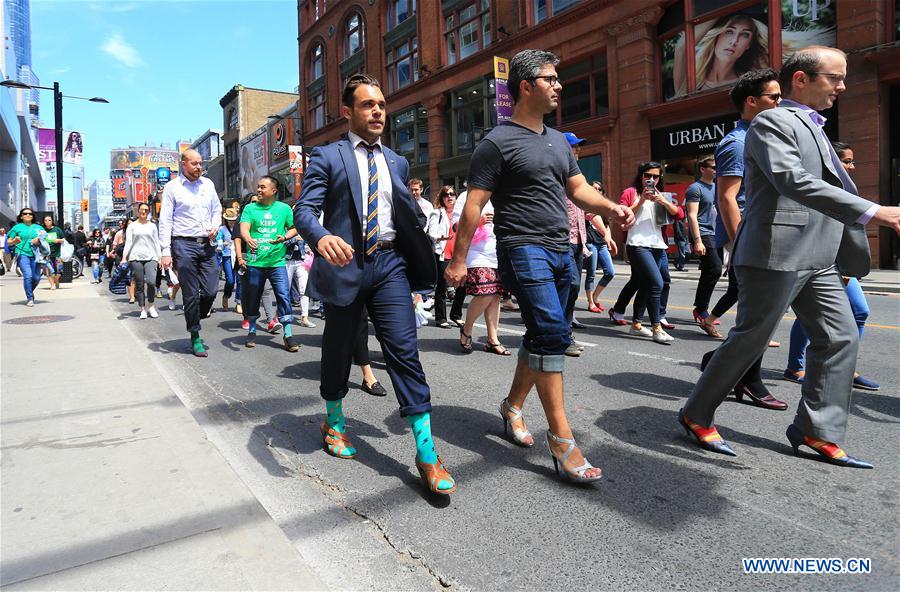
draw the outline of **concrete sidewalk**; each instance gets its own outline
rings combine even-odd
[[[865,277],[859,281],[865,293],[900,293],[900,270],[880,270],[874,269]],[[673,281],[684,280],[695,282],[699,280],[700,274],[697,261],[692,259],[686,266],[684,271],[677,271],[671,263],[670,258],[670,276]],[[617,276],[630,277],[631,273],[630,266],[622,261],[613,261]],[[727,281],[724,277],[720,281],[723,288]],[[598,280],[602,272],[598,272]]]
[[[26,309],[20,279],[8,274],[0,279],[0,342],[2,477],[0,564],[0,584],[6,589],[43,589],[322,590],[325,586],[221,455],[151,362],[146,350],[121,323],[108,301],[84,278],[51,293],[43,281],[36,293],[36,307]]]

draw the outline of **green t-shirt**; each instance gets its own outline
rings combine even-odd
[[[31,242],[35,238],[42,229],[41,225],[35,224],[27,225],[23,223],[18,223],[9,230],[8,234],[9,238],[19,237],[23,240],[13,247],[16,254],[31,257],[35,256]]]
[[[55,226],[49,230],[44,229],[47,233],[46,239],[50,247],[50,257],[60,257],[62,243],[55,243],[50,241],[57,239],[60,239],[65,237],[63,230]]]
[[[257,267],[277,267],[285,265],[286,247],[284,243],[274,243],[276,237],[285,235],[289,229],[293,227],[293,213],[291,207],[284,203],[277,201],[266,207],[259,202],[248,204],[242,212],[240,223],[250,223],[250,237],[259,242],[256,254],[245,247],[247,265]]]

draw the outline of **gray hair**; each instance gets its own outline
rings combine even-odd
[[[516,54],[510,61],[510,69],[508,81],[509,92],[513,102],[517,102],[519,97],[519,89],[521,81],[525,80],[533,83],[535,78],[539,75],[541,69],[548,64],[556,67],[560,61],[556,55],[548,51],[531,49],[526,49]]]

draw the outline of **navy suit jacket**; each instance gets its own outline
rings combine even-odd
[[[355,300],[361,286],[364,257],[361,181],[356,158],[349,140],[346,136],[337,142],[315,148],[311,153],[309,163],[303,177],[302,190],[294,210],[294,225],[313,250],[317,249],[318,241],[328,234],[340,237],[354,249],[354,259],[344,267],[331,264],[317,254],[311,267],[307,288],[308,296],[336,306],[347,306]],[[383,145],[382,149],[391,174],[393,222],[396,233],[395,248],[406,261],[406,273],[412,290],[427,290],[433,288],[437,273],[432,244],[425,232],[426,219],[406,188],[409,166],[405,158]],[[319,222],[319,213],[324,212],[323,221]]]

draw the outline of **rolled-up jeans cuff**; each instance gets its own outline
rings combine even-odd
[[[563,372],[565,364],[565,355],[548,355],[534,354],[528,351],[524,346],[519,349],[518,359],[527,361],[529,369],[540,372]]]

